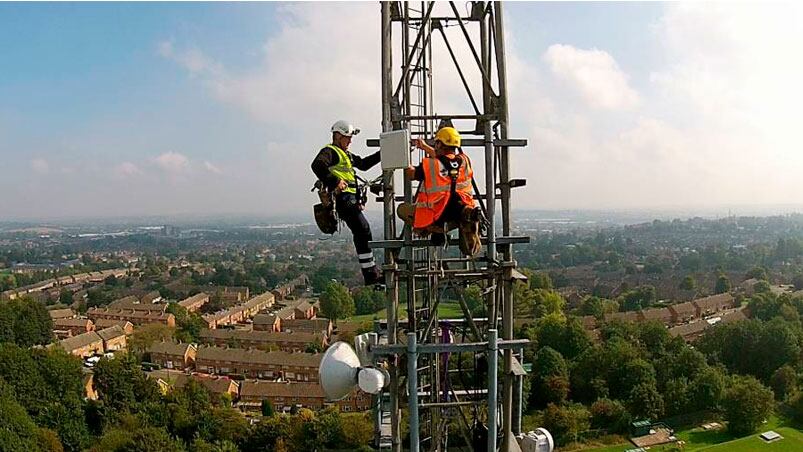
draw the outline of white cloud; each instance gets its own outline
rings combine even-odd
[[[157,53],[161,56],[167,58],[171,58],[174,54],[174,45],[172,41],[166,41],[168,40],[157,43]]]
[[[173,152],[166,152],[154,158],[153,161],[158,167],[167,172],[172,173],[179,173],[185,171],[189,165],[189,160],[184,154]]]
[[[590,106],[597,108],[613,110],[631,109],[637,106],[639,102],[639,95],[628,85],[628,77],[619,67],[617,63],[609,53],[596,49],[588,50],[578,49],[570,45],[555,44],[549,47],[543,56],[543,60],[548,64],[553,74],[571,85],[571,87],[579,92]]]
[[[379,35],[376,5],[360,4],[348,4],[349,14],[342,14],[343,5],[323,3],[296,3],[281,6],[277,10],[278,31],[263,47],[261,58],[249,72],[237,73],[228,70],[198,49],[178,52],[172,49],[168,56],[202,79],[218,99],[244,109],[260,122],[276,127],[270,130],[271,136],[282,135],[290,130],[325,131],[336,120],[343,117],[360,124],[364,131],[378,130],[381,122],[380,86],[377,69],[380,50],[378,40],[368,38]],[[322,33],[321,30],[330,29],[333,17],[338,17],[337,33]]]
[[[121,177],[128,177],[136,175],[142,174],[142,172],[136,164],[126,161],[116,166],[113,171],[116,176]]]
[[[222,170],[215,165],[208,161],[204,161],[204,167],[210,172],[217,174],[222,174]]]
[[[50,170],[50,166],[47,160],[41,158],[37,158],[30,161],[30,166],[32,170],[36,173],[41,174],[48,174]]]
[[[513,176],[529,178],[528,187],[515,192],[514,207],[637,207],[670,205],[799,201],[803,190],[789,163],[803,164],[803,157],[788,150],[802,147],[795,126],[797,106],[803,103],[797,81],[803,77],[795,45],[803,40],[800,15],[787,8],[769,8],[758,3],[747,9],[713,3],[671,3],[653,29],[655,35],[632,37],[662,44],[649,80],[635,79],[620,68],[612,49],[554,44],[545,50],[519,47],[516,38],[529,30],[507,30],[511,136],[530,139],[528,150],[511,152]],[[341,15],[342,5],[296,3],[279,7],[276,33],[265,43],[261,57],[250,70],[239,71],[225,67],[198,49],[179,51],[172,42],[164,42],[160,54],[177,62],[219,100],[247,112],[261,124],[268,150],[258,161],[231,166],[287,189],[288,195],[271,201],[270,209],[298,211],[308,193],[304,186],[313,179],[308,167],[314,153],[328,137],[328,125],[342,116],[360,125],[364,132],[354,144],[357,152],[365,155],[362,138],[377,136],[380,120],[379,38],[378,8],[371,4],[350,4],[348,15]],[[444,48],[435,49],[436,112],[468,113],[463,87]],[[459,27],[446,29],[472,87],[480,86],[469,49],[460,47]],[[338,33],[320,33],[331,26],[331,17],[339,17]],[[760,188],[744,181],[765,180]],[[433,42],[442,42],[438,32]]]

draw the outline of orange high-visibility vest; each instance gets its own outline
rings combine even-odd
[[[424,174],[424,180],[417,196],[415,208],[414,228],[425,228],[433,224],[443,212],[450,198],[453,179],[455,183],[455,192],[461,199],[463,205],[470,207],[475,207],[475,201],[471,193],[473,173],[470,161],[467,155],[463,154],[459,157],[453,153],[445,155],[449,160],[449,168],[445,167],[439,158],[426,157],[422,161],[422,167]]]

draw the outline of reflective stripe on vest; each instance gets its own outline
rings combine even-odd
[[[328,168],[330,174],[338,178],[347,182],[348,187],[343,191],[347,193],[356,193],[356,175],[350,159],[347,153],[338,147],[332,144],[329,144],[325,147],[332,149],[337,154],[339,161],[337,165],[333,165]]]

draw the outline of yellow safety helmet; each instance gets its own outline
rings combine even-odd
[[[455,128],[451,127],[444,127],[439,129],[435,136],[436,140],[441,141],[444,145],[452,147],[460,147],[461,143],[461,138],[459,132]]]

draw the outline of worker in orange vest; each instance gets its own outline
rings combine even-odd
[[[464,152],[457,153],[460,147],[461,139],[459,132],[452,127],[443,127],[436,132],[434,149],[421,139],[415,141],[415,146],[425,151],[427,155],[417,167],[408,167],[405,172],[408,179],[423,181],[416,199],[413,222],[414,231],[422,235],[432,234],[432,243],[437,246],[444,245],[447,231],[457,226],[459,228],[460,248],[465,255],[474,256],[479,252],[481,245],[479,235],[479,220],[480,214],[472,193],[472,184],[473,172],[470,159]]]

